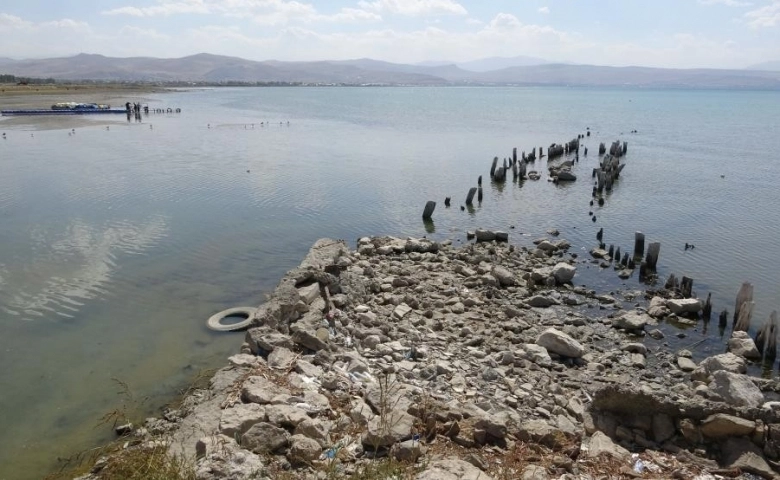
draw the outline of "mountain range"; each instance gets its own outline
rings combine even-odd
[[[70,57],[22,60],[0,58],[0,74],[10,74],[19,77],[53,78],[59,80],[80,80],[134,82],[186,82],[209,83],[244,82],[279,82],[312,84],[391,85],[537,85],[744,88],[780,89],[780,70],[773,71],[771,62],[760,70],[692,69],[676,69],[641,67],[616,67],[547,63],[543,60],[529,57],[492,58],[457,64],[428,62],[414,65],[393,63],[369,59],[301,62],[247,60],[242,58],[202,53],[180,58],[139,57],[119,58],[93,54],[81,54]]]

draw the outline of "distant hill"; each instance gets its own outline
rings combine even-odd
[[[752,70],[775,71],[780,71],[780,61],[771,61],[769,62],[765,62],[757,64],[747,67],[748,70]]]
[[[310,84],[457,85],[549,85],[734,88],[761,88],[780,89],[780,71],[771,71],[765,66],[760,70],[668,69],[641,67],[615,67],[557,64],[516,65],[487,71],[469,70],[465,68],[478,69],[509,63],[540,61],[529,57],[496,58],[458,64],[439,64],[409,65],[366,59],[302,62],[268,61],[258,62],[235,57],[202,53],[186,57],[165,59],[149,57],[117,58],[91,54],[81,54],[71,57],[28,60],[0,59],[0,74],[11,74],[16,76],[73,80],[172,82],[298,82]]]
[[[457,66],[465,70],[476,72],[485,72],[503,69],[513,67],[539,65],[551,63],[543,59],[534,57],[522,56],[516,56],[514,57],[493,57],[464,62],[457,63]]]

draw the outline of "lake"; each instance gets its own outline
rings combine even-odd
[[[128,386],[136,400],[130,407],[150,416],[203,372],[224,365],[226,357],[238,351],[244,335],[207,331],[204,321],[215,312],[234,306],[260,304],[285,272],[299,263],[311,244],[320,237],[344,238],[351,244],[364,235],[424,236],[464,244],[466,231],[480,227],[510,231],[510,242],[526,246],[553,227],[585,258],[602,226],[606,243],[631,249],[637,229],[662,244],[658,276],[691,276],[700,298],[712,292],[715,313],[727,307],[733,313],[735,295],[745,279],[755,285],[754,325],[765,320],[780,303],[777,254],[780,250],[780,169],[773,146],[780,121],[780,96],[777,92],[507,87],[301,87],[197,89],[150,95],[141,100],[152,108],[182,108],[181,114],[150,114],[138,122],[112,117],[42,120],[0,119],[0,234],[0,448],[0,479],[39,478],[57,466],[57,460],[112,438],[111,426],[98,426],[101,416],[124,403],[117,380]],[[583,142],[590,152],[574,165],[577,183],[555,185],[546,181],[546,160],[528,166],[544,173],[541,181],[493,185],[487,180],[492,158],[570,140],[591,130]],[[603,206],[591,207],[591,170],[598,165],[598,143],[627,140],[626,168]],[[643,288],[635,276],[623,282],[611,271],[580,263],[575,281],[606,290]],[[715,319],[708,328],[689,329],[681,346],[707,340],[693,352],[697,358],[724,350]],[[485,178],[485,199],[471,211],[459,209],[480,174]],[[432,225],[424,225],[420,215],[427,199],[438,201]],[[452,196],[452,208],[444,208],[444,197]]]

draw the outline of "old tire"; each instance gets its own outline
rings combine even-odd
[[[253,307],[234,307],[222,311],[210,317],[207,321],[207,327],[212,330],[217,331],[235,331],[244,329],[248,327],[252,324],[257,308]],[[230,317],[245,317],[245,319],[239,322],[225,324],[221,323],[224,319]]]

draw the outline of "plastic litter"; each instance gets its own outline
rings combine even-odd
[[[638,454],[633,454],[632,456],[632,460],[635,460],[633,467],[634,472],[639,473],[643,473],[645,470],[645,465],[643,461],[639,458]]]

